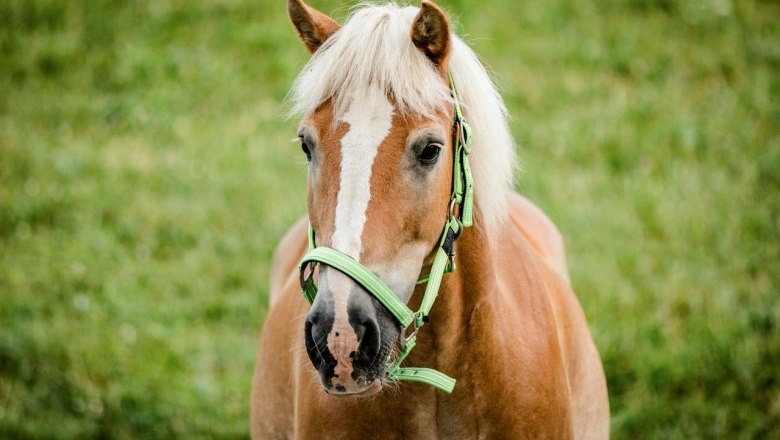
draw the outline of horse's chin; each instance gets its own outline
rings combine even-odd
[[[382,389],[382,385],[379,379],[375,379],[369,386],[362,389],[354,390],[340,391],[324,389],[328,395],[343,399],[346,398],[363,398],[373,396],[379,393]]]

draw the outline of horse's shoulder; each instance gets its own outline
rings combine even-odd
[[[544,284],[554,318],[568,382],[571,393],[571,402],[574,420],[574,428],[578,438],[599,438],[608,437],[609,407],[607,401],[606,385],[602,366],[585,318],[583,309],[569,282],[562,235],[554,224],[545,213],[528,199],[518,194],[512,194],[509,198],[510,215],[512,224],[520,231],[525,239],[559,276],[545,270],[538,272]]]
[[[554,223],[538,206],[522,195],[512,192],[508,196],[508,200],[510,221],[526,238],[538,253],[568,282],[569,278],[566,260],[566,254],[563,237]]]
[[[283,287],[290,277],[296,275],[296,269],[299,262],[307,247],[307,239],[308,217],[304,215],[292,226],[287,231],[277,246],[273,255],[270,273],[270,293],[269,295],[270,305],[273,306],[283,292]]]

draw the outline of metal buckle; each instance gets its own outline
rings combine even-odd
[[[459,141],[464,151],[467,155],[471,153],[471,149],[466,141],[465,126],[465,121],[460,120],[457,122],[458,128],[458,135]]]
[[[456,204],[456,199],[453,197],[451,200],[449,207],[448,214],[448,219],[450,219],[455,218],[454,213],[454,208]]]
[[[463,231],[464,227],[460,219],[458,218],[454,218],[458,225],[458,228],[453,237],[453,241],[457,241],[461,238]],[[453,255],[454,257],[454,252]]]
[[[411,340],[415,338],[420,328],[417,324],[416,321],[416,317],[413,323],[414,329],[411,334],[407,338],[406,333],[406,331],[408,327],[402,329],[400,337],[400,341],[402,345],[402,347],[408,344]]]
[[[455,216],[454,211],[456,205],[456,199],[452,197],[449,207],[449,214],[448,219],[452,220],[454,219],[458,224],[458,229],[455,234],[453,238],[454,241],[457,241],[461,236],[464,228],[462,223],[459,217]]]
[[[400,335],[400,341],[403,347],[411,341],[411,340],[415,338],[421,326],[418,325],[418,316],[420,312],[419,310],[413,314],[414,318],[411,325],[414,328],[411,334],[407,338],[406,333],[408,327],[403,328]]]

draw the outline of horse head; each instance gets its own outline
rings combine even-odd
[[[424,265],[430,264],[447,216],[452,178],[453,149],[452,144],[453,111],[447,76],[450,36],[448,19],[438,6],[424,1],[420,9],[408,8],[405,15],[375,13],[355,15],[343,26],[299,0],[289,0],[287,10],[300,38],[313,55],[297,82],[294,93],[314,95],[308,97],[298,96],[297,101],[315,99],[305,113],[297,133],[308,164],[308,208],[310,224],[318,243],[348,255],[379,277],[404,302],[409,301]],[[306,350],[326,391],[334,395],[371,394],[381,388],[385,369],[401,330],[395,318],[380,302],[344,273],[324,265],[318,265],[318,293],[305,320],[304,334]],[[393,22],[406,19],[406,27]]]

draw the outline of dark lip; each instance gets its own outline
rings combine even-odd
[[[350,399],[370,397],[376,395],[381,391],[383,387],[379,379],[375,379],[373,383],[367,388],[361,391],[353,393],[343,393],[335,392],[325,389],[326,393],[331,396],[341,399]]]
[[[326,382],[321,371],[318,372],[319,380],[324,391],[329,395],[339,398],[362,397],[367,397],[375,395],[382,389],[385,376],[384,367],[385,369],[386,364],[382,363],[383,366],[368,374],[364,373],[360,375],[362,377],[355,378],[358,386],[368,383],[363,390],[355,392],[340,392],[335,390],[331,385],[330,380]],[[387,354],[383,355],[386,359]],[[371,377],[374,379],[367,379]]]

